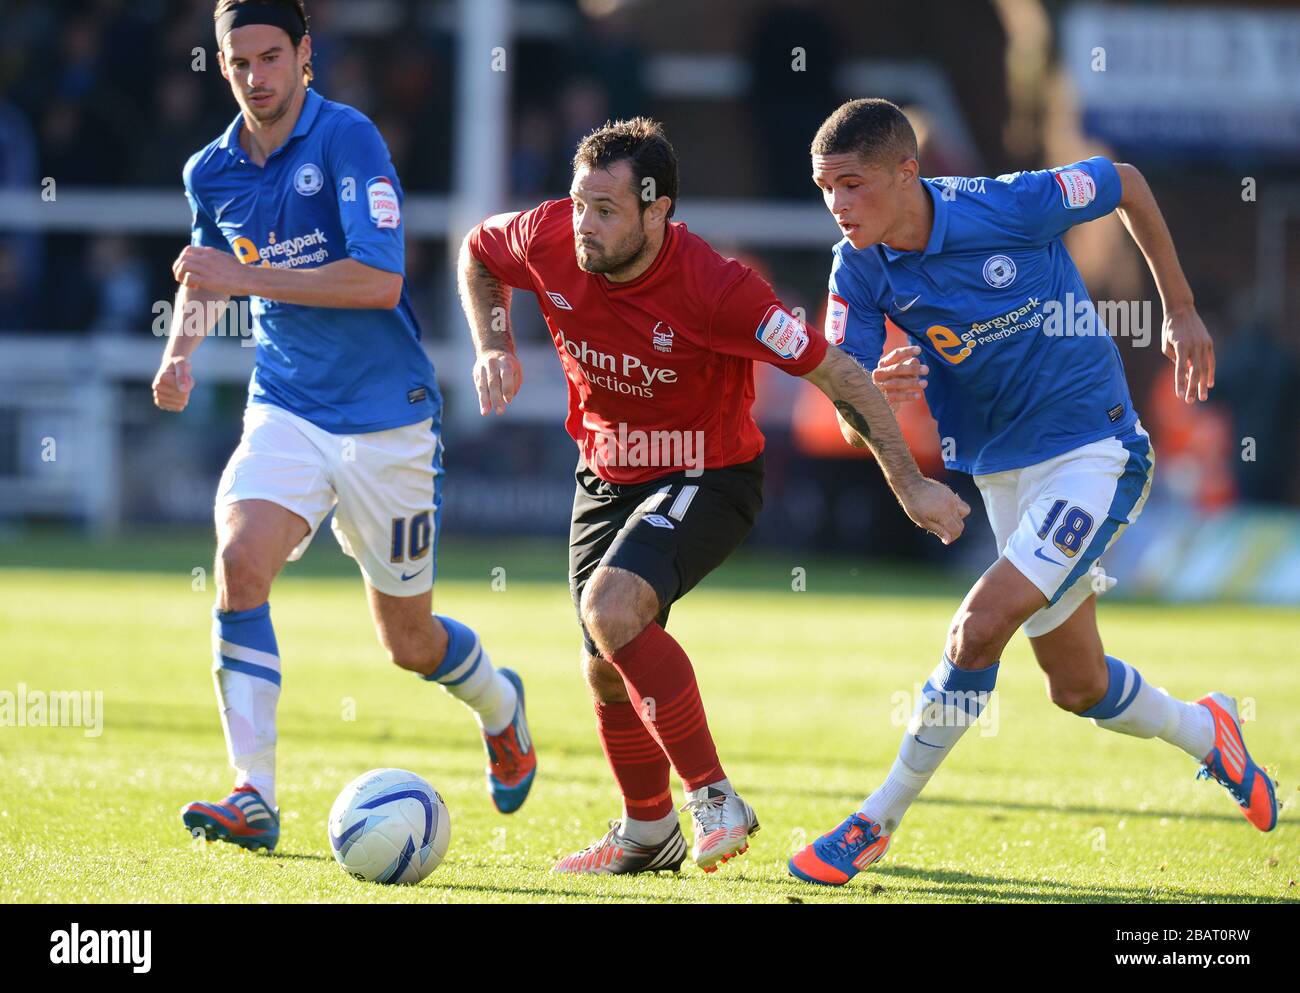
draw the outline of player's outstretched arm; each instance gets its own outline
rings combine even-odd
[[[511,287],[500,280],[473,254],[468,236],[462,243],[458,260],[458,288],[460,300],[469,325],[477,356],[473,372],[473,376],[479,397],[481,414],[485,415],[492,410],[501,415],[522,387],[522,367],[515,353],[515,346],[510,320]]]
[[[179,412],[185,409],[194,385],[190,357],[213,327],[223,317],[229,301],[229,296],[182,286],[176,296],[167,342],[159,369],[152,383],[152,389],[155,405],[164,411]]]
[[[1138,169],[1128,163],[1116,163],[1115,167],[1121,178],[1122,192],[1117,211],[1122,222],[1144,255],[1161,297],[1163,313],[1162,334],[1162,351],[1175,365],[1175,393],[1188,403],[1207,400],[1209,390],[1214,386],[1215,360],[1213,342],[1195,308],[1193,295],[1182,269],[1166,223],[1147,182]]]
[[[824,392],[833,403],[843,423],[853,430],[862,444],[871,448],[891,488],[912,520],[948,544],[956,540],[964,529],[963,521],[971,509],[945,485],[923,476],[912,457],[887,401],[862,368],[845,352],[831,345],[822,364],[804,377]]]
[[[393,309],[400,303],[404,280],[402,274],[377,268],[351,258],[343,259],[315,268],[288,269],[244,264],[228,252],[208,247],[188,246],[172,266],[175,278],[182,286],[228,296],[255,296],[288,304],[339,309]]]

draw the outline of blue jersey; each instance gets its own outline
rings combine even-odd
[[[879,243],[857,251],[846,239],[835,246],[826,323],[826,336],[870,370],[877,364],[884,344],[886,315],[918,345],[929,371],[926,398],[943,438],[946,467],[977,475],[1032,465],[1091,442],[1125,433],[1137,422],[1117,347],[1101,323],[1081,278],[1060,238],[1072,226],[1110,213],[1121,199],[1121,180],[1112,162],[1097,156],[1065,167],[985,178],[948,177],[921,181],[935,204],[932,232],[924,251],[899,252]]]
[[[242,116],[236,118],[224,135],[194,155],[184,167],[184,185],[193,213],[192,244],[228,250],[246,264],[288,268],[316,268],[348,257],[383,271],[405,274],[401,204],[404,197],[386,146],[374,125],[362,113],[309,91],[292,136],[258,168],[240,146]],[[277,405],[335,434],[376,432],[439,416],[441,403],[431,362],[419,342],[420,330],[404,284],[399,306],[391,310],[308,307],[252,297],[250,305],[257,359],[249,390],[250,401]]]

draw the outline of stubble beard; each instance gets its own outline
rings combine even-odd
[[[268,111],[259,111],[254,107],[250,106],[248,110],[261,127],[271,127],[286,115],[297,93],[297,87],[294,86],[281,102]]]
[[[643,227],[618,245],[615,251],[594,258],[589,252],[584,262],[581,243],[577,244],[575,253],[580,268],[589,273],[614,277],[638,264],[642,260],[648,241]]]

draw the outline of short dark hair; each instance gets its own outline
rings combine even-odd
[[[912,125],[899,107],[888,100],[877,98],[863,98],[844,103],[829,116],[818,129],[811,146],[812,155],[830,155],[855,153],[868,162],[891,165],[909,158],[918,158],[918,144]]]
[[[305,6],[305,0],[217,0],[213,16],[214,22],[218,21],[222,15],[234,8],[246,4],[250,5],[285,8],[296,13],[301,20],[303,27],[301,32],[290,32],[290,40],[296,51],[309,28],[309,18]],[[309,83],[314,77],[314,70],[309,63],[305,69],[305,77]]]
[[[621,161],[628,161],[633,175],[633,182],[642,200],[642,212],[649,203],[641,192],[646,189],[645,179],[650,179],[654,199],[664,195],[671,199],[668,216],[675,212],[678,196],[678,163],[676,154],[660,123],[644,116],[628,120],[608,121],[581,139],[573,159],[575,173],[580,166],[607,169]]]

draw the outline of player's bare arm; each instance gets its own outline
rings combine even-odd
[[[1175,395],[1189,403],[1207,400],[1209,391],[1214,385],[1215,362],[1213,342],[1195,308],[1193,294],[1181,267],[1169,230],[1148,183],[1137,168],[1128,163],[1116,163],[1115,167],[1121,178],[1122,193],[1117,213],[1145,258],[1160,293],[1163,311],[1162,352],[1175,363]]]
[[[825,393],[835,406],[851,444],[870,447],[890,486],[913,521],[949,545],[961,535],[970,508],[946,486],[926,477],[920,472],[896,422],[888,402],[853,358],[840,349],[832,346],[821,364],[805,377]]]
[[[516,355],[510,319],[511,287],[500,280],[471,252],[468,238],[462,242],[458,262],[458,288],[460,300],[468,321],[477,356],[473,376],[479,397],[481,414],[485,415],[491,411],[502,414],[521,388],[523,378],[521,365]],[[488,223],[506,222],[511,215],[498,215]]]
[[[228,296],[182,285],[176,296],[168,338],[160,366],[152,384],[152,389],[155,405],[164,411],[179,412],[186,408],[194,385],[190,358],[214,325],[222,319],[229,300]]]
[[[394,309],[400,302],[403,284],[403,275],[373,267],[352,259],[344,259],[315,268],[294,270],[244,264],[228,252],[213,248],[186,246],[173,265],[174,277],[182,286],[228,296],[254,296],[289,304],[340,309]]]

